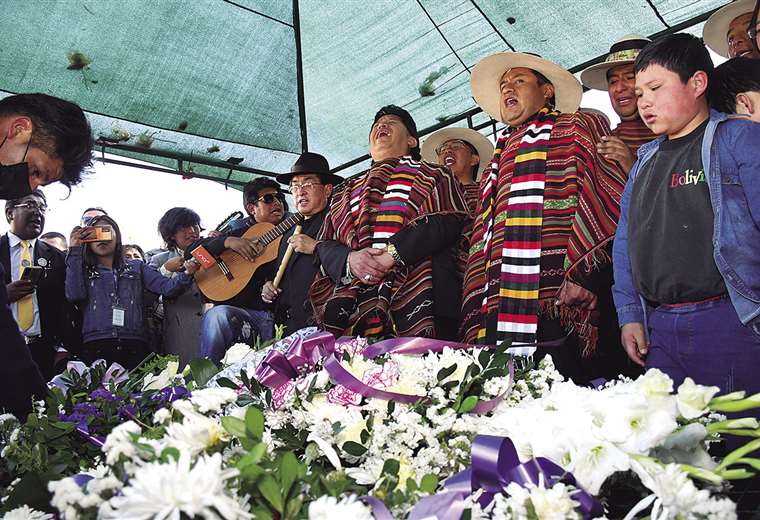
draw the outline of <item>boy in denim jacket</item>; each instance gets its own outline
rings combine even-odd
[[[674,34],[656,41],[641,52],[635,63],[638,109],[646,125],[661,137],[641,147],[625,188],[613,252],[615,283],[613,292],[622,332],[622,342],[630,359],[643,366],[657,368],[670,375],[677,387],[688,376],[700,384],[718,386],[724,392],[743,389],[752,394],[760,390],[760,287],[760,124],[707,109],[706,91],[713,66],[709,54],[698,39],[688,34]]]

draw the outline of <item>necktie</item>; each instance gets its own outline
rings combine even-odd
[[[33,325],[34,313],[32,295],[30,294],[19,300],[17,309],[18,323],[21,329],[25,331]],[[23,240],[20,243],[22,249],[20,257],[19,275],[21,275],[26,266],[32,267],[32,258],[29,241]]]

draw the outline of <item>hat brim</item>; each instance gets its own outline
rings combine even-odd
[[[436,150],[441,144],[454,139],[465,141],[473,146],[477,151],[480,160],[477,175],[475,180],[479,181],[482,174],[491,161],[494,151],[494,146],[488,139],[477,131],[466,128],[446,128],[437,131],[428,136],[423,143],[421,147],[421,153],[423,160],[433,163],[439,163]]]
[[[288,172],[275,175],[275,180],[281,184],[286,185],[290,184],[294,176],[301,175],[315,175],[319,176],[323,184],[331,184],[335,186],[346,180],[342,177],[331,173],[305,172]]]
[[[725,58],[729,58],[729,52],[727,39],[727,35],[729,24],[736,18],[744,14],[753,12],[755,0],[739,0],[729,4],[712,14],[707,20],[703,28],[703,39],[706,45],[712,50]]]
[[[608,80],[607,75],[608,71],[616,67],[623,65],[633,64],[636,60],[619,60],[621,61],[604,62],[593,65],[587,68],[581,72],[580,77],[581,83],[588,88],[597,90],[606,91],[608,90]]]
[[[501,115],[501,97],[499,85],[502,77],[507,70],[518,67],[531,69],[537,71],[546,77],[554,85],[556,108],[562,113],[573,113],[578,109],[582,96],[582,87],[579,81],[570,73],[561,67],[549,61],[530,54],[514,52],[504,52],[491,55],[483,59],[472,69],[471,80],[472,94],[479,106],[494,119],[504,122]]]

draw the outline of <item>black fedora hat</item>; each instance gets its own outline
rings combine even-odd
[[[326,158],[320,154],[309,152],[303,152],[293,165],[290,172],[276,175],[276,181],[282,184],[289,185],[294,176],[311,174],[318,175],[322,183],[336,185],[342,182],[344,179],[338,175],[332,174],[329,170],[329,164]]]

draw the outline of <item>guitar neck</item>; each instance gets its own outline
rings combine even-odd
[[[292,227],[303,220],[303,216],[298,213],[295,213],[284,220],[279,224],[263,235],[258,239],[265,245],[267,245],[282,235]]]

